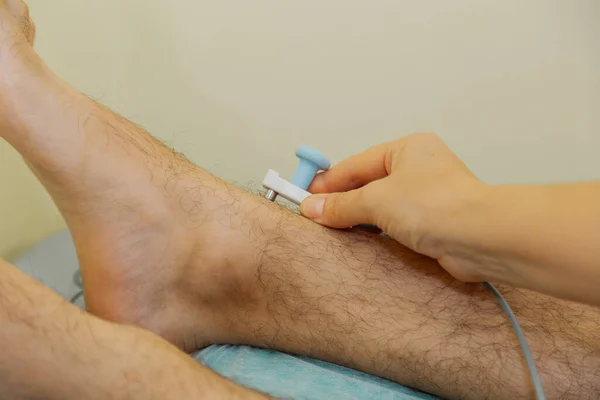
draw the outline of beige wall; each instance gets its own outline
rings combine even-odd
[[[413,131],[430,130],[439,133],[479,176],[490,183],[563,181],[600,178],[600,23],[600,2],[596,0],[418,1],[392,0],[213,1],[183,0],[29,0],[38,28],[40,53],[60,75],[79,88],[147,127],[150,131],[188,154],[195,162],[225,178],[243,183],[258,182],[268,167],[290,175],[295,165],[293,149],[300,142],[318,147],[335,161],[369,146]],[[49,201],[15,155],[2,144],[0,156],[0,254],[6,256],[62,225]]]

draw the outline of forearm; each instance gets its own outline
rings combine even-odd
[[[249,399],[262,397],[225,380],[197,363],[188,356],[161,339],[141,329],[111,324],[86,314],[69,304],[45,287],[29,278],[4,262],[0,262],[0,358],[0,391],[3,397],[19,400],[28,398],[65,400],[74,399],[199,399],[230,398]]]
[[[600,183],[582,183],[576,184],[538,186],[508,186],[488,187],[476,206],[468,209],[457,223],[448,252],[458,262],[472,263],[474,268],[478,268],[482,279],[528,288],[556,296],[600,305],[600,247],[598,243],[600,236]]]

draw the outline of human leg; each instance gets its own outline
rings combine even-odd
[[[0,259],[0,365],[0,398],[13,400],[38,399],[50,400],[103,399],[162,399],[265,398],[231,383],[192,361],[187,355],[165,341],[139,328],[121,326],[104,321],[81,311],[61,298],[50,290]]]
[[[445,397],[476,398],[486,397],[517,398],[533,394],[523,360],[513,333],[494,300],[475,287],[456,283],[432,261],[409,252],[389,239],[360,232],[336,232],[325,229],[217,179],[159,143],[137,127],[87,99],[53,76],[43,65],[36,65],[25,79],[17,79],[19,91],[3,90],[7,113],[1,117],[2,135],[21,152],[58,204],[74,236],[80,255],[90,310],[107,319],[141,325],[189,350],[211,343],[237,343],[278,349],[332,361],[392,379]],[[599,353],[599,310],[516,290],[504,292],[520,318],[535,354],[544,383],[551,397],[592,398],[598,393]]]

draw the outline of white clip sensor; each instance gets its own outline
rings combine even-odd
[[[317,173],[321,170],[327,170],[332,166],[328,159],[316,150],[307,146],[301,146],[296,149],[296,155],[300,161],[292,180],[288,181],[280,177],[279,173],[273,170],[269,170],[263,181],[263,185],[268,191],[265,197],[269,200],[274,201],[279,195],[299,206],[305,199],[311,195],[307,190]]]

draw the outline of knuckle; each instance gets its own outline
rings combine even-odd
[[[323,213],[323,216],[326,221],[324,222],[333,222],[337,221],[340,212],[339,209],[339,201],[337,195],[333,195],[328,197],[326,201]]]
[[[361,190],[357,190],[355,198],[357,204],[364,206],[369,206],[373,197],[369,192],[370,192],[369,187],[366,187]]]
[[[427,156],[425,157],[433,156],[439,152],[442,149],[446,147],[444,143],[440,137],[434,133],[428,132],[423,132],[414,134],[408,137],[403,149],[407,152],[410,148],[410,153],[414,155]]]
[[[439,141],[440,139],[438,135],[432,132],[418,132],[420,133],[415,133],[413,136],[414,138],[423,141]]]
[[[356,207],[359,211],[359,214],[365,218],[371,220],[376,210],[379,206],[379,202],[380,198],[376,190],[373,190],[373,187],[367,186],[361,190],[356,193]]]

